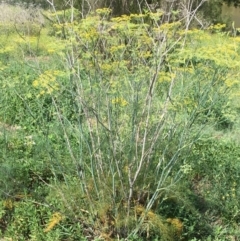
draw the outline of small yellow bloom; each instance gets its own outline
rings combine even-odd
[[[34,81],[33,82],[33,86],[36,87],[39,85],[38,81],[36,80]]]
[[[100,8],[102,9],[98,9],[97,8],[96,13],[101,16],[105,15],[109,15],[110,14],[112,10],[109,8]]]
[[[112,100],[113,105],[114,104],[117,104],[121,106],[122,107],[126,106],[128,103],[124,98],[118,97],[120,98],[116,98]]]
[[[174,229],[176,229],[177,235],[180,236],[181,236],[183,229],[183,224],[180,219],[176,218],[168,218],[167,221],[169,223],[172,225],[173,225]]]
[[[54,53],[56,51],[54,49],[50,48],[51,49],[47,49],[48,53]]]
[[[10,210],[13,209],[14,205],[14,203],[11,199],[7,199],[3,201],[3,205],[5,208]]]
[[[54,228],[63,218],[63,216],[58,212],[57,212],[53,214],[48,224],[47,225],[47,226],[44,230],[44,232],[48,232]]]
[[[39,95],[50,94],[51,94],[56,91],[59,90],[59,84],[57,81],[57,77],[61,77],[65,75],[66,74],[62,71],[56,70],[48,70],[39,75],[39,77],[35,80],[34,80],[32,84],[35,88],[39,88]]]

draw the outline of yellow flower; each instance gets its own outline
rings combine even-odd
[[[51,53],[55,52],[55,50],[51,48],[47,50],[49,52],[47,53]]]
[[[59,84],[57,81],[57,77],[65,76],[64,75],[65,73],[61,71],[57,70],[48,70],[43,73],[39,75],[38,79],[34,80],[32,84],[35,87],[40,89],[39,94],[39,95],[50,94],[51,94],[56,91],[59,90]]]
[[[169,223],[173,226],[176,231],[177,236],[181,236],[183,229],[183,223],[177,218],[168,218],[167,221]]]
[[[113,105],[114,104],[117,104],[123,107],[127,105],[128,103],[124,98],[118,97],[120,98],[116,98],[112,100]]]
[[[159,76],[158,80],[160,83],[165,82],[171,82],[176,76],[176,74],[175,73],[171,73],[162,71],[160,73],[159,71]]]
[[[36,87],[40,84],[39,83],[38,80],[34,80],[36,81],[33,81],[33,86]]]
[[[14,203],[11,199],[7,199],[3,201],[3,205],[5,208],[10,210],[13,209]]]
[[[110,14],[112,10],[109,8],[100,8],[102,9],[98,9],[97,8],[96,13],[101,16],[108,15]]]
[[[48,224],[47,225],[47,226],[44,230],[44,232],[48,232],[54,228],[63,218],[63,216],[58,212],[57,212],[53,214]]]

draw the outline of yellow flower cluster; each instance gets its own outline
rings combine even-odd
[[[171,30],[176,29],[176,28],[181,26],[181,22],[179,21],[170,23],[165,23],[161,25],[160,24],[160,29],[163,31],[167,31]]]
[[[236,73],[231,75],[229,74],[228,74],[226,79],[225,82],[226,86],[230,88],[234,86],[237,86],[239,83],[239,73]]]
[[[4,208],[9,209],[7,210],[12,210],[14,206],[14,201],[10,199],[7,199],[3,201],[3,204]]]
[[[220,31],[224,29],[226,26],[226,24],[222,24],[218,23],[219,24],[212,25],[209,27],[207,28],[210,30],[216,31]]]
[[[57,212],[53,214],[48,224],[47,225],[47,226],[44,230],[44,232],[48,232],[52,230],[63,218],[63,216],[58,212]]]
[[[107,71],[112,72],[112,65],[109,63],[103,63],[103,65],[102,63],[100,67],[102,71]]]
[[[181,236],[183,229],[183,223],[177,218],[168,218],[167,221],[170,225],[171,224],[176,231],[176,233],[178,237]]]
[[[64,74],[64,72],[57,70],[47,70],[38,77],[39,78],[33,81],[33,86],[40,89],[40,93],[39,94],[40,96],[46,94],[51,94],[55,91],[59,90],[59,84],[57,81],[57,77],[59,76],[63,76]]]
[[[117,23],[121,22],[125,22],[130,20],[132,18],[130,16],[126,15],[121,15],[123,16],[112,18],[111,21],[113,22],[117,22]]]
[[[149,16],[152,20],[158,21],[163,14],[165,12],[161,11],[156,12],[154,13],[155,12],[151,12],[150,11]]]
[[[110,47],[110,52],[112,53],[120,51],[122,51],[127,47],[123,44],[119,45]]]
[[[166,72],[162,71],[160,72],[159,73],[159,78],[158,80],[160,83],[165,82],[171,82],[176,76],[176,74],[174,73]]]
[[[5,47],[0,49],[0,54],[11,52],[15,51],[14,50],[14,47],[12,46],[7,46]]]
[[[149,230],[152,229],[152,228],[160,231],[161,235],[163,238],[163,240],[173,240],[169,237],[171,237],[170,233],[172,233],[172,229],[174,232],[174,237],[176,232],[176,231],[175,227],[174,230],[171,226],[169,230],[169,225],[164,218],[150,210],[147,211],[142,205],[136,205],[135,208],[135,212],[137,216],[142,216],[140,217],[144,218],[144,223],[142,227],[147,230],[147,236],[149,236]],[[181,236],[177,234],[179,233],[176,234],[179,236]]]
[[[116,98],[111,101],[113,102],[111,103],[116,104],[122,107],[126,106],[128,103],[124,98],[118,97],[120,98]]]
[[[96,13],[101,16],[106,16],[110,14],[112,12],[110,8],[100,8],[102,9],[98,9],[97,8]]]
[[[141,19],[147,16],[144,14],[130,14],[130,18],[133,19]]]
[[[144,207],[141,205],[137,205],[135,208],[136,214],[139,215],[145,215],[146,210],[145,207]],[[146,216],[150,219],[156,218],[155,217],[156,215],[153,211],[149,210],[146,214]]]

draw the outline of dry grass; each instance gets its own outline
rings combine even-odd
[[[18,130],[22,128],[19,126],[13,125],[9,125],[5,123],[1,122],[0,123],[0,130],[13,131],[13,132]]]
[[[24,24],[31,22],[32,23],[43,25],[44,23],[44,18],[41,13],[41,11],[40,9],[35,7],[31,7],[25,8],[24,5],[19,4],[15,6],[10,5],[6,3],[1,3],[0,6],[0,20],[1,24],[5,23]]]

